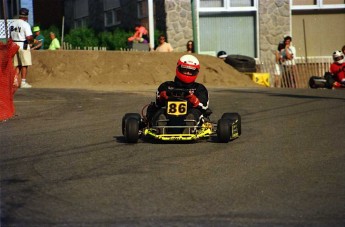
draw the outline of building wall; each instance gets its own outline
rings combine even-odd
[[[345,24],[344,26],[345,19],[345,15],[344,10],[334,10],[330,11],[325,11],[311,14],[306,12],[301,12],[292,15],[292,22],[293,42],[296,47],[298,57],[315,56],[331,56],[335,50],[340,50],[345,43]],[[304,20],[304,26],[302,25]]]
[[[282,40],[285,34],[291,34],[290,28],[291,28],[290,20],[290,0],[260,0],[259,3],[258,23],[259,29],[258,39],[259,47],[259,58],[274,58],[274,52],[277,48],[277,44]],[[185,46],[188,40],[193,39],[192,13],[191,8],[191,0],[185,0],[177,1],[171,0],[165,0],[165,8],[167,16],[166,19],[168,41],[172,44],[176,51],[185,51]]]
[[[88,18],[89,18],[88,22],[90,27],[91,27],[97,32],[105,31],[104,30],[105,26],[104,25],[104,11],[103,0],[92,0],[90,1],[89,2],[89,14]]]
[[[165,3],[166,18],[166,22],[167,30],[166,28],[168,42],[171,44],[175,51],[186,51],[186,44],[188,41],[193,39],[192,15],[191,8],[191,4],[190,0],[182,0],[178,1],[172,0],[166,0]]]
[[[20,2],[19,0],[4,0],[6,1],[1,1],[0,6],[1,4],[0,11],[0,19],[4,19],[4,12],[3,7],[5,7],[6,17],[8,19],[14,19],[18,17]],[[4,2],[6,6],[3,5]]]
[[[137,0],[121,0],[120,3],[121,1],[122,18],[120,27],[126,29],[135,31],[134,30],[134,26],[137,21],[138,21],[137,14]]]
[[[259,34],[258,38],[259,44],[259,58],[264,59],[274,59],[277,48],[279,41],[283,40],[283,36],[287,34],[291,36],[290,27],[290,7],[289,0],[259,0]]]
[[[64,0],[64,7],[65,25],[65,31],[67,32],[71,29],[73,28],[74,12],[74,1],[72,0]]]
[[[42,29],[47,29],[52,25],[54,25],[60,28],[62,25],[62,18],[64,14],[64,5],[62,0],[33,0],[34,21],[34,25],[38,25],[42,27]]]

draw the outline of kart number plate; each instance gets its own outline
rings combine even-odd
[[[167,110],[167,114],[172,115],[183,115],[187,114],[187,101],[168,101]]]

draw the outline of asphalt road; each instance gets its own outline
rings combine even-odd
[[[211,107],[213,111],[212,119],[217,120],[223,112],[239,112],[242,117],[242,137],[227,144],[204,141],[193,143],[164,144],[141,141],[136,144],[125,144],[121,134],[121,119],[126,112],[141,112],[141,107],[154,99],[154,91],[137,93],[116,93],[75,90],[21,89],[15,94],[16,118],[0,124],[1,200],[1,226],[45,226],[49,225],[78,226],[345,226],[345,90],[275,89],[244,89],[210,90]]]

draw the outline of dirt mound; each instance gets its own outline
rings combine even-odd
[[[98,51],[32,51],[33,64],[29,69],[28,80],[34,87],[41,88],[75,88],[101,90],[119,90],[154,89],[161,83],[167,80],[173,80],[175,75],[176,61],[185,53],[166,53],[144,52]],[[222,61],[215,57],[204,55],[195,55],[201,63],[201,67],[197,82],[203,83],[207,87],[258,87],[248,76],[241,73]]]

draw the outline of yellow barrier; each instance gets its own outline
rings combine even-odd
[[[270,74],[268,73],[252,73],[252,79],[255,83],[268,87],[270,87]]]

